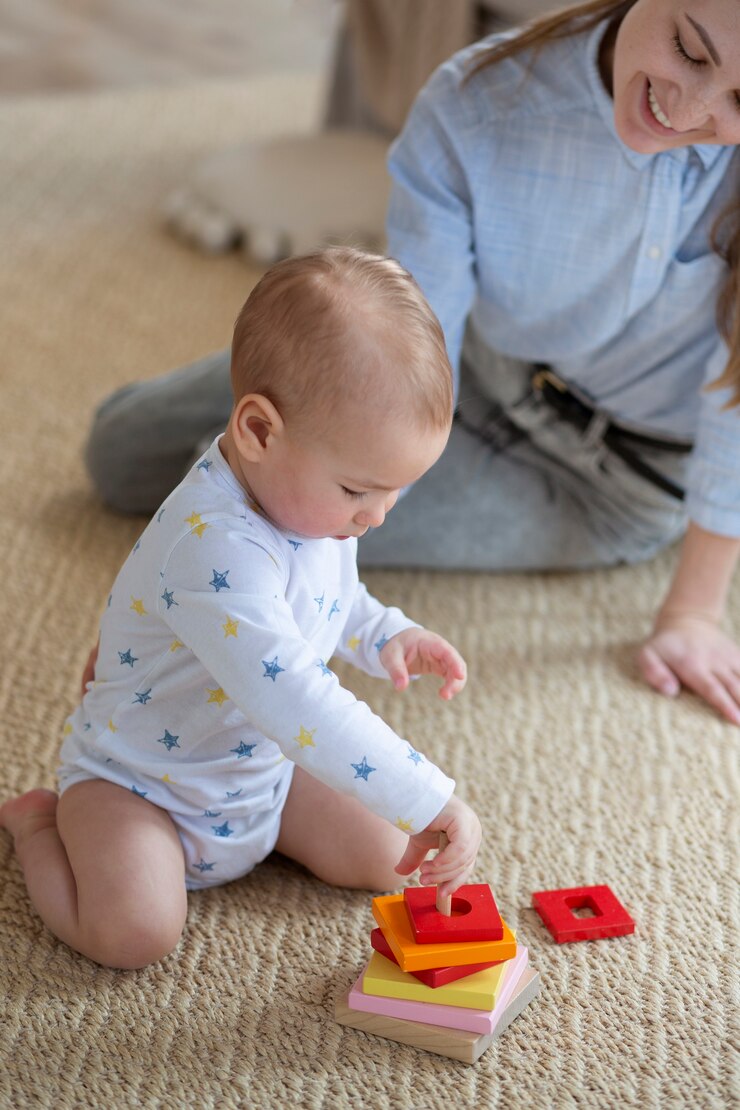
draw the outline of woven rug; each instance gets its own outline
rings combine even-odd
[[[333,1021],[333,999],[353,981],[369,951],[370,895],[326,888],[287,861],[273,857],[243,882],[191,896],[187,933],[173,956],[140,973],[103,970],[57,943],[33,912],[7,834],[0,833],[0,1107],[369,1107],[376,1108],[725,1107],[740,1095],[730,1046],[737,1027],[733,1003],[738,825],[737,733],[691,695],[664,701],[639,683],[632,659],[676,558],[672,552],[647,566],[576,575],[497,576],[376,572],[366,578],[373,591],[456,641],[470,662],[469,689],[449,706],[438,701],[433,683],[419,682],[404,696],[344,668],[340,675],[399,731],[443,765],[484,819],[485,838],[476,879],[493,882],[500,905],[542,976],[543,993],[473,1067],[339,1027]],[[226,344],[234,316],[256,276],[237,258],[204,259],[167,237],[157,220],[157,202],[199,156],[236,140],[310,125],[317,99],[302,79],[272,78],[259,81],[0,104],[0,308],[3,344],[0,372],[3,438],[0,536],[6,589],[0,593],[1,796],[52,783],[62,723],[74,703],[80,675],[111,580],[145,522],[116,516],[95,501],[79,457],[94,405],[117,384],[160,372]],[[557,947],[528,905],[533,890],[608,883],[638,922],[632,937]],[[735,590],[730,613],[740,626],[740,593]]]

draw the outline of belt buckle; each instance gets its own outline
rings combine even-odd
[[[559,392],[564,394],[568,392],[568,386],[548,367],[543,367],[535,372],[531,380],[531,383],[534,390],[540,393],[544,391],[545,386],[550,386],[554,388]]]

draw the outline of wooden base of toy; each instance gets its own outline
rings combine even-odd
[[[512,997],[494,1031],[488,1034],[478,1034],[350,1009],[347,1002],[348,992],[335,1002],[335,1019],[339,1024],[469,1064],[475,1063],[493,1042],[540,992],[540,974],[529,966],[523,974]]]

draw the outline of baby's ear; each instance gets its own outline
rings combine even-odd
[[[283,434],[284,422],[274,404],[262,394],[247,394],[239,400],[235,406],[231,422],[233,439],[238,453],[245,461],[254,463],[262,461],[271,441]]]

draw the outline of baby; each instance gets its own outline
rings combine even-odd
[[[101,621],[95,676],[66,725],[59,775],[60,795],[36,789],[0,808],[0,824],[12,833],[31,899],[47,926],[67,944],[102,965],[140,968],[170,953],[182,934],[189,890],[228,882],[246,874],[276,848],[330,884],[387,890],[420,867],[422,883],[439,884],[443,897],[456,889],[472,871],[481,835],[478,818],[454,793],[454,782],[341,685],[327,663],[334,654],[405,689],[412,674],[441,675],[440,695],[449,700],[466,684],[466,665],[452,645],[369,596],[355,569],[357,538],[381,524],[403,488],[418,479],[442,454],[453,414],[451,374],[440,326],[410,275],[393,261],[342,247],[278,263],[257,284],[237,318],[232,349],[233,409],[226,432],[213,443],[151,520],[116,579]],[[443,830],[450,842],[435,859],[424,859]]]

